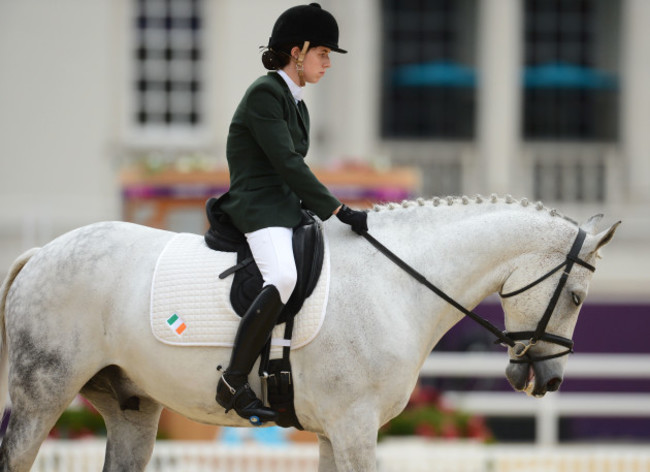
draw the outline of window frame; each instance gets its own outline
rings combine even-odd
[[[209,9],[207,0],[196,0],[199,4],[201,38],[199,39],[200,55],[197,66],[199,70],[197,77],[199,84],[199,92],[196,97],[201,114],[199,122],[193,125],[172,123],[168,125],[152,125],[142,126],[136,119],[140,97],[137,87],[139,76],[139,66],[137,57],[139,44],[138,17],[140,0],[129,0],[124,11],[125,20],[124,69],[124,107],[121,112],[122,128],[122,143],[128,153],[148,151],[155,152],[164,149],[170,153],[208,149],[213,139],[211,129],[212,114],[206,104],[211,103],[212,90],[207,80],[208,72],[208,57],[206,40],[209,36],[209,30],[212,26],[208,20]]]

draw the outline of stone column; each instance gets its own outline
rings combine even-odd
[[[349,157],[371,161],[377,146],[379,118],[381,59],[379,48],[381,39],[381,3],[373,0],[332,0],[328,3],[321,4],[336,17],[340,29],[339,46],[349,51],[348,54],[331,53],[332,67],[317,86],[308,86],[310,113],[312,110],[312,145],[318,146],[318,152],[310,153],[313,158],[322,165],[326,165],[334,160]]]
[[[521,128],[521,109],[522,28],[523,14],[520,0],[483,0],[479,3],[478,80],[477,126],[477,162],[478,166],[477,190],[483,193],[514,193],[529,192],[525,185],[522,189],[521,179],[517,172],[519,168],[519,151]]]
[[[623,5],[622,31],[621,98],[621,132],[620,136],[622,149],[627,169],[626,175],[628,191],[624,197],[628,202],[638,204],[650,202],[650,49],[648,45],[650,41],[650,2],[646,0],[624,0]]]

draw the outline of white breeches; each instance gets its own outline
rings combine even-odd
[[[279,292],[283,304],[287,303],[295,287],[297,279],[297,274],[293,252],[292,241],[293,229],[284,227],[268,227],[245,234],[255,260],[264,280],[264,286],[271,285],[275,286]]]

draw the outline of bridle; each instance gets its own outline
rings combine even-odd
[[[508,293],[500,293],[500,298],[509,298],[520,294],[537,285],[563,268],[564,270],[556,288],[542,317],[539,321],[535,331],[504,332],[504,337],[508,340],[507,344],[512,347],[517,359],[511,359],[511,363],[524,363],[537,362],[563,356],[573,352],[574,341],[568,338],[547,333],[546,328],[555,309],[562,291],[567,281],[574,264],[578,264],[595,273],[595,267],[578,257],[580,251],[586,237],[586,231],[579,229],[578,234],[564,262],[560,264],[539,278],[522,288]],[[562,346],[568,349],[559,353],[538,357],[528,356],[528,350],[540,341],[544,341]],[[527,344],[521,341],[528,340]]]
[[[560,264],[529,284],[522,288],[505,294],[500,293],[501,298],[509,298],[520,294],[532,288],[564,268],[563,273],[543,315],[534,331],[507,332],[501,330],[485,319],[464,307],[430,282],[421,274],[397,256],[367,232],[361,233],[363,237],[393,262],[422,284],[467,316],[485,328],[497,337],[497,343],[513,348],[516,359],[510,359],[511,363],[529,363],[539,362],[563,356],[573,352],[574,340],[545,332],[562,291],[567,281],[574,264],[579,264],[594,273],[595,267],[578,257],[586,236],[586,231],[579,229],[575,240],[564,261]],[[567,348],[563,351],[552,355],[533,357],[528,353],[529,349],[540,341],[544,341]]]

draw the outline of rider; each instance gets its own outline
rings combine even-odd
[[[264,281],[262,289],[240,321],[229,365],[221,377],[217,387],[216,401],[227,410],[233,409],[244,418],[258,417],[260,421],[275,421],[278,413],[266,406],[257,397],[248,384],[248,375],[267,341],[280,313],[291,295],[296,283],[296,270],[292,246],[292,231],[301,219],[301,206],[309,209],[324,221],[333,214],[360,234],[367,230],[367,213],[343,206],[314,175],[304,161],[309,145],[309,114],[301,96],[306,83],[317,83],[331,65],[329,55],[331,51],[347,53],[338,47],[338,26],[333,16],[315,3],[287,9],[276,21],[266,50],[262,56],[263,66],[272,72],[259,78],[249,87],[234,114],[227,139],[227,157],[230,175],[230,190],[220,200],[220,208],[229,216],[236,227],[244,233]]]

